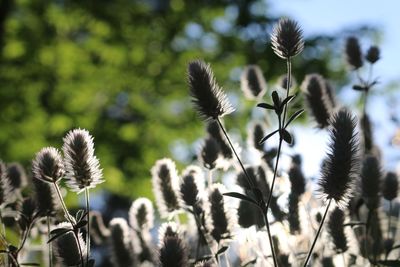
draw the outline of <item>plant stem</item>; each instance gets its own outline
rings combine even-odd
[[[86,186],[85,191],[86,206],[87,214],[87,225],[86,242],[87,251],[86,260],[86,265],[88,265],[90,253],[90,214],[89,216],[90,208],[89,191],[89,190]]]
[[[316,235],[313,242],[311,247],[309,251],[305,262],[303,266],[304,267],[306,267],[311,256],[317,240],[320,233],[325,220],[329,209],[331,204],[332,199],[329,199],[328,204],[325,211],[319,227]]]
[[[388,221],[388,226],[387,237],[389,240],[390,236],[390,233],[391,221],[392,205],[392,201],[389,201],[389,206]]]
[[[52,255],[52,247],[50,242],[48,245],[49,262],[49,266],[51,267],[53,266]],[[50,239],[50,218],[51,217],[47,216],[47,223],[48,235],[48,239]]]
[[[290,88],[291,82],[291,61],[290,56],[287,60],[287,76],[286,93],[286,98],[289,97]],[[284,107],[283,117],[283,121],[282,123],[283,127],[284,127],[286,119],[287,113],[287,109],[288,103],[286,103]]]
[[[233,145],[230,139],[219,118],[216,119],[225,136],[240,165],[247,179],[247,181],[251,189],[255,188],[255,186],[249,176],[243,164],[235,150]],[[267,227],[267,233],[269,237],[270,245],[274,261],[274,266],[277,267],[276,258],[275,252],[273,246],[271,234],[269,229],[269,225],[267,216],[268,208],[264,212],[260,206],[260,208],[264,216],[265,223]],[[272,192],[271,190],[270,197]]]
[[[71,216],[68,211],[68,210],[64,201],[57,183],[55,182],[53,182],[53,184],[56,190],[57,194],[62,206],[65,216],[70,223],[72,227],[73,231],[78,247],[81,260],[81,263],[82,267],[84,266],[84,262],[82,250],[81,245],[79,241],[78,233],[76,233],[75,229],[75,225],[71,218]]]
[[[209,169],[208,172],[208,188],[211,188],[212,182],[212,169]]]

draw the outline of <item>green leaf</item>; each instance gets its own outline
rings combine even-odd
[[[352,88],[357,91],[366,91],[367,88],[365,86],[359,85],[353,85],[353,87]]]
[[[79,210],[78,210],[75,217],[76,217],[76,221],[78,221],[78,222],[83,218],[86,216],[87,212],[85,210],[81,209]]]
[[[60,228],[56,229],[50,232],[50,234],[53,236],[46,242],[49,243],[61,236],[71,231],[74,231],[70,228]]]
[[[289,144],[292,144],[293,140],[293,139],[291,135],[286,129],[282,129],[280,133],[281,133],[281,136],[284,141]]]
[[[304,111],[304,109],[301,109],[297,111],[291,115],[291,116],[284,127],[285,128],[294,120],[301,115]]]
[[[217,256],[225,252],[229,247],[228,246],[224,246],[222,247],[217,251],[216,256]]]
[[[280,130],[276,130],[274,131],[263,138],[261,140],[259,143],[260,144],[262,144],[271,137],[279,131]]]
[[[259,107],[267,109],[274,110],[275,108],[274,106],[266,103],[260,103],[256,105],[258,106],[256,107]]]
[[[289,96],[285,99],[283,100],[280,106],[280,109],[283,109],[285,105],[291,101],[296,95],[293,95]]]
[[[276,111],[280,106],[280,101],[278,93],[275,91],[273,91],[272,94],[272,98],[275,108]]]
[[[20,263],[20,265],[25,266],[40,266],[40,264],[38,263]]]
[[[242,194],[235,192],[227,192],[229,193],[225,193],[222,195],[226,196],[240,199],[244,201],[247,201],[254,204],[254,205],[258,206],[258,203],[253,199],[252,198]]]

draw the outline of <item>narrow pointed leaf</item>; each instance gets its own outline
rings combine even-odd
[[[291,116],[287,122],[284,128],[285,128],[294,120],[301,115],[304,111],[304,109],[301,109],[297,111],[293,114]]]
[[[283,107],[293,99],[296,95],[293,95],[289,96],[285,99],[283,100],[280,106],[281,109],[283,109]]]
[[[281,133],[282,137],[283,140],[289,144],[292,144],[293,140],[292,136],[291,135],[286,129],[282,129]]]
[[[253,199],[252,198],[242,194],[235,192],[227,192],[229,193],[225,193],[222,195],[226,196],[240,199],[246,201],[247,201],[254,204],[254,205],[258,206],[258,203]]]
[[[275,108],[274,106],[266,103],[260,103],[256,105],[258,106],[256,107],[259,107],[267,109],[274,110]]]
[[[280,101],[278,93],[275,91],[273,91],[272,94],[272,99],[275,107],[278,108],[280,107]]]
[[[61,228],[61,230],[60,229],[56,229],[56,230],[60,230],[60,231],[57,231],[56,234],[55,234],[46,242],[49,243],[61,236],[73,230],[71,229],[65,228]],[[55,231],[54,229],[52,232]]]
[[[352,88],[357,91],[365,91],[366,89],[366,87],[365,86],[357,85],[353,85],[353,87]]]
[[[225,252],[229,247],[228,246],[224,246],[220,248],[216,254],[217,255],[219,255]]]
[[[260,144],[262,144],[276,133],[280,130],[276,130],[274,131],[263,138],[262,139],[259,143]]]

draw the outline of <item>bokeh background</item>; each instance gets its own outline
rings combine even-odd
[[[396,137],[399,109],[399,74],[398,70],[400,37],[397,11],[400,4],[396,1],[281,0],[277,1],[237,0],[190,1],[178,0],[47,0],[0,0],[0,158],[6,162],[20,161],[29,172],[32,158],[44,146],[60,147],[67,131],[78,127],[88,129],[95,138],[96,154],[100,160],[106,182],[93,193],[93,208],[102,210],[109,217],[116,216],[130,205],[130,201],[140,195],[153,199],[149,171],[156,160],[163,157],[173,157],[179,168],[195,159],[201,139],[204,135],[203,124],[192,109],[186,83],[186,66],[190,60],[201,58],[211,63],[218,81],[226,90],[237,111],[224,121],[234,136],[245,136],[248,118],[256,104],[243,99],[240,87],[240,77],[243,67],[248,64],[257,64],[261,67],[270,87],[274,88],[279,76],[285,73],[285,63],[273,54],[269,41],[272,26],[282,15],[296,19],[304,30],[306,41],[305,51],[294,61],[294,75],[299,84],[307,73],[317,72],[330,79],[340,99],[346,104],[357,105],[360,94],[351,90],[354,78],[347,69],[343,54],[345,38],[353,34],[360,38],[363,50],[374,44],[382,48],[382,59],[376,65],[374,75],[379,76],[380,83],[373,92],[369,103],[373,122],[376,126],[377,141],[384,149],[385,164],[394,169],[399,156]],[[304,155],[306,175],[315,175],[318,171],[320,156],[324,149],[316,129],[311,126],[304,127],[299,123],[296,150]],[[66,197],[70,206],[79,205],[80,198],[70,192]]]

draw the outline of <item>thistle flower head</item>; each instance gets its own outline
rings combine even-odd
[[[90,211],[90,218],[89,223],[90,221],[90,226],[91,232],[90,230],[91,239],[98,245],[102,244],[104,241],[108,239],[110,235],[110,231],[104,224],[102,216],[100,212],[96,211]]]
[[[201,148],[199,158],[202,163],[203,163],[204,167],[211,170],[215,168],[217,164],[217,161],[219,157],[221,150],[220,146],[216,139],[211,136],[208,136],[204,141],[204,142]]]
[[[226,95],[219,86],[216,81],[210,65],[200,60],[189,62],[188,67],[188,82],[193,104],[202,118],[205,119],[216,119],[233,112],[234,109],[229,102]]]
[[[21,207],[20,215],[21,215],[18,222],[21,229],[23,230],[27,229],[29,225],[33,224],[34,219],[37,215],[37,205],[34,199],[30,197],[23,199]]]
[[[344,230],[344,224],[345,216],[344,212],[340,209],[336,207],[332,212],[329,219],[328,224],[328,231],[332,239],[335,249],[338,253],[342,253],[347,251],[348,249],[347,239]]]
[[[51,147],[47,147],[42,149],[37,153],[35,158],[32,164],[32,171],[35,178],[41,180],[45,182],[54,183],[58,182],[64,175],[64,166],[61,154],[56,148]]]
[[[217,122],[213,121],[211,121],[207,123],[207,131],[218,143],[220,147],[221,151],[222,154],[224,158],[229,159],[233,158],[233,153],[229,145],[224,137],[222,132]]]
[[[53,246],[56,257],[60,259],[64,266],[77,266],[81,264],[80,250],[81,249],[83,259],[85,259],[87,254],[86,245],[82,237],[81,233],[78,234],[78,241],[73,233],[74,232],[70,231],[60,236],[53,241]],[[57,225],[56,228],[60,228],[71,229],[71,225],[67,222],[64,222]]]
[[[64,138],[63,151],[65,159],[64,163],[65,165],[65,177],[67,181],[67,185],[71,188],[71,190],[79,193],[86,188],[93,188],[104,181],[102,178],[102,171],[100,167],[99,161],[94,154],[94,147],[93,138],[87,130],[79,129],[74,129],[67,134]]]
[[[388,172],[385,177],[383,183],[382,193],[384,198],[389,201],[391,201],[397,197],[398,193],[398,185],[399,187],[398,181],[398,177],[396,173],[392,172]]]
[[[248,65],[250,66],[246,66],[241,76],[241,88],[246,98],[251,99],[256,99],[260,98],[265,94],[267,87],[267,85],[265,79],[259,66],[255,65]]]
[[[204,190],[204,172],[198,167],[193,165],[187,167],[184,171],[182,177],[180,185],[180,195],[182,200],[185,205],[193,207],[193,206],[197,205],[198,201],[199,201],[200,195]]]
[[[362,165],[361,176],[361,186],[362,196],[367,206],[371,211],[377,209],[380,203],[380,189],[382,177],[382,173],[379,161],[375,156],[368,155],[363,161]]]
[[[216,183],[212,185],[208,193],[209,206],[206,211],[208,215],[208,225],[207,229],[210,229],[212,237],[219,243],[221,240],[225,239],[230,238],[233,227],[235,223],[234,218],[228,209],[225,202],[222,194],[226,192],[225,187],[221,184]]]
[[[346,39],[346,59],[349,65],[355,70],[361,67],[362,67],[363,63],[362,56],[362,52],[357,38],[352,36]]]
[[[27,184],[27,178],[26,173],[24,169],[21,164],[17,163],[12,163],[7,166],[6,175],[7,182],[8,186],[9,193],[20,190],[26,186]]]
[[[272,35],[271,36],[271,40],[272,48],[276,55],[284,59],[287,59],[295,56],[301,52],[304,47],[304,43],[302,35],[302,31],[297,22],[293,20],[284,18],[279,20],[279,22],[274,26]]]
[[[163,158],[165,159],[158,160],[152,168],[151,170],[152,178],[152,182],[154,194],[156,199],[156,203],[161,217],[164,218],[168,217],[170,214],[179,209],[179,200],[178,196],[179,180],[175,164],[171,159]]]
[[[366,56],[365,55],[366,60],[372,64],[376,63],[380,58],[380,51],[378,47],[376,46],[371,46],[368,50]]]
[[[305,95],[308,107],[315,119],[317,123],[319,128],[323,128],[329,125],[329,119],[331,115],[331,105],[328,105],[328,96],[326,95],[325,80],[321,75],[317,74],[308,74],[305,78],[301,86],[301,88]]]
[[[264,132],[264,125],[260,122],[255,122],[250,128],[248,133],[249,143],[256,149],[262,152],[264,151],[264,145],[262,144],[260,144],[260,142],[265,135]]]
[[[149,230],[153,228],[154,222],[154,212],[152,203],[149,199],[145,198],[138,198],[133,202],[129,211],[129,221],[132,228],[138,231]]]
[[[109,225],[110,229],[110,234],[111,260],[114,266],[123,267],[127,266],[128,267],[133,267],[135,263],[134,252],[131,241],[130,236],[130,232],[128,224],[126,220],[122,218],[115,218],[111,220]]]
[[[321,173],[321,177],[318,183],[320,187],[320,190],[326,199],[333,199],[337,204],[341,205],[346,203],[350,195],[353,182],[357,176],[359,167],[358,160],[358,155],[359,146],[357,134],[355,129],[356,121],[352,114],[344,108],[343,108],[331,117],[330,140],[330,150],[324,162]]]
[[[300,165],[296,164],[292,164],[288,172],[290,183],[291,181],[291,188],[292,192],[298,195],[298,196],[302,195],[305,191],[306,181]]]
[[[160,266],[166,267],[170,266],[183,267],[189,266],[187,248],[180,236],[178,228],[176,224],[172,223],[165,223],[160,227],[159,242],[159,260]]]
[[[45,182],[42,180],[37,179],[33,179],[34,194],[37,205],[38,211],[41,216],[54,216],[58,209],[59,211],[60,206],[55,190],[53,186],[47,182]]]

